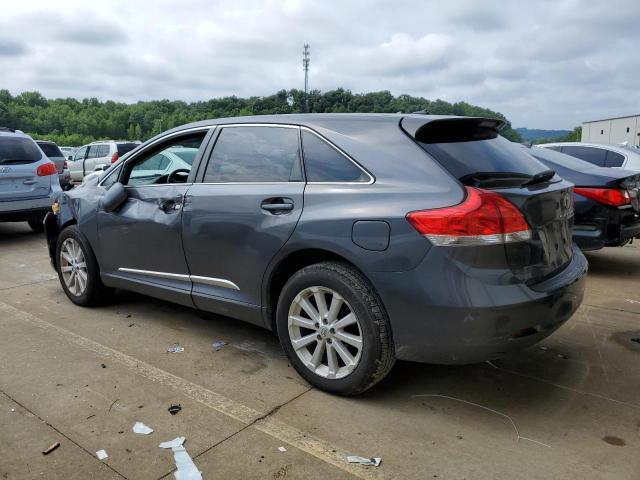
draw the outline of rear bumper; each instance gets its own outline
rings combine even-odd
[[[55,198],[52,194],[45,197],[31,199],[12,201],[0,201],[0,221],[6,222],[19,221],[24,221],[44,215],[50,210]]]
[[[620,218],[604,219],[604,218],[578,224],[574,225],[573,236],[574,242],[584,251],[597,250],[607,246],[619,246],[625,243],[632,238],[640,237],[640,221],[631,216],[627,218],[625,224]]]
[[[560,273],[540,284],[529,286],[522,283],[510,283],[509,275],[496,283],[494,276],[489,283],[452,261],[441,262],[437,248],[432,249],[419,267],[411,271],[372,275],[372,280],[381,296],[390,317],[397,359],[442,364],[464,364],[482,362],[531,345],[548,336],[570,318],[582,302],[588,264],[583,254],[574,246],[573,260]]]

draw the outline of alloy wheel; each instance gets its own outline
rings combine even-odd
[[[75,296],[81,296],[85,291],[87,286],[88,274],[85,256],[83,251],[78,241],[72,238],[66,238],[61,247],[59,260],[61,273],[66,286],[70,293]]]
[[[350,374],[358,365],[363,347],[363,336],[359,321],[355,313],[346,300],[337,292],[327,287],[313,286],[302,290],[292,301],[288,315],[288,330],[291,343],[298,357],[307,368],[323,378],[334,379],[342,378]]]

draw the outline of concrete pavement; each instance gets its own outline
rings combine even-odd
[[[118,294],[111,305],[95,309],[77,308],[66,299],[49,264],[43,236],[31,233],[26,224],[0,224],[0,478],[173,478],[174,462],[172,452],[158,448],[158,443],[185,435],[185,447],[205,478],[455,478],[595,478],[636,479],[640,477],[640,344],[631,340],[640,337],[640,249],[635,245],[588,254],[591,267],[584,305],[564,327],[539,345],[490,363],[463,367],[446,367],[399,362],[386,380],[359,398],[338,398],[310,388],[289,365],[274,337],[264,330],[235,321],[125,292]],[[346,454],[383,457],[379,468],[346,464]],[[130,428],[139,420],[156,430],[149,436],[135,435]],[[57,440],[62,445],[46,457],[40,452]],[[186,351],[170,355],[165,350],[178,342]],[[230,342],[217,352],[211,345],[216,339]],[[173,403],[183,408],[175,417],[166,410]],[[102,462],[94,454],[104,448],[110,457]]]

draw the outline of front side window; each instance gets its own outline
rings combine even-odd
[[[370,178],[351,161],[325,141],[316,135],[305,130],[302,134],[304,161],[307,181],[312,182],[367,182]]]
[[[285,182],[301,180],[299,152],[298,128],[293,128],[249,126],[245,127],[230,127],[222,128],[205,171],[204,183],[240,183],[263,182]]]
[[[118,167],[109,172],[106,177],[102,180],[101,185],[103,187],[107,189],[109,189],[113,184],[117,182],[121,168],[122,167]]]
[[[605,167],[607,151],[601,148],[580,146],[562,146],[562,153],[568,154],[597,166]]]
[[[74,156],[73,161],[79,161],[84,159],[87,149],[87,147],[82,147],[76,152]]]
[[[99,146],[97,145],[92,145],[88,147],[88,152],[87,157],[88,159],[97,158],[98,156],[98,150]]]
[[[186,162],[173,151],[178,148],[182,151],[191,152],[195,158],[207,132],[200,132],[170,140],[146,153],[139,156],[134,160],[133,165],[123,179],[123,184],[133,186],[140,186],[171,183],[183,183],[187,181],[193,162]]]

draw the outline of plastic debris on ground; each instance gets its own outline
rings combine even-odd
[[[46,449],[43,452],[42,450],[42,454],[47,455],[56,449],[60,446],[60,442],[55,442],[55,443],[51,445]]]
[[[278,450],[281,452],[285,452],[288,450],[285,447],[281,446],[277,448],[279,449]]]
[[[133,427],[132,429],[134,433],[140,434],[147,435],[153,432],[154,430],[143,423],[141,422],[136,422]]]
[[[173,452],[176,465],[176,471],[174,474],[176,480],[202,480],[202,474],[197,468],[192,459],[186,450],[183,445],[186,437],[178,437],[173,440],[165,442],[159,444],[159,447],[166,449],[170,448]]]
[[[102,449],[98,451],[97,450],[96,455],[99,460],[103,460],[107,458],[108,458],[108,456],[107,452],[103,449]]]
[[[182,347],[177,343],[167,349],[167,352],[170,353],[180,353],[184,351],[184,348]]]
[[[172,404],[168,409],[168,410],[171,415],[175,415],[181,411],[182,409],[181,404]]]
[[[212,343],[213,347],[216,351],[221,349],[229,343],[223,340],[218,340]]]
[[[372,458],[363,457],[359,456],[347,456],[347,463],[355,463],[367,466],[374,466],[376,467],[380,465],[382,459],[378,457]]]

